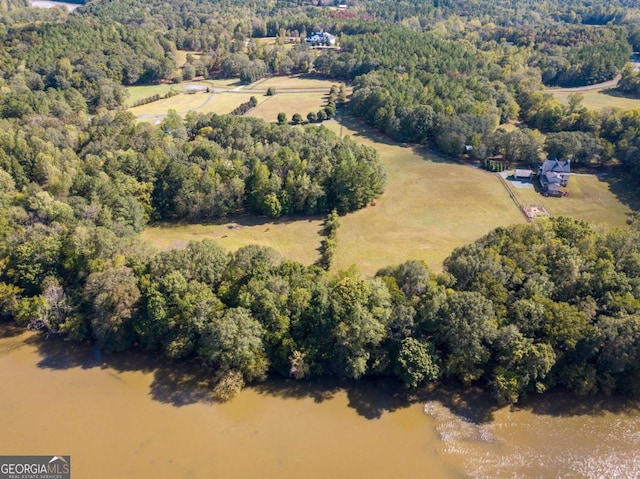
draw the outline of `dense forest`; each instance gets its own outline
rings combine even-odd
[[[545,132],[578,131],[591,136],[601,149],[589,157],[596,163],[617,159],[625,163],[630,154],[625,142],[613,144],[601,125],[612,122],[580,108],[566,108],[543,92],[544,85],[576,86],[609,80],[622,70],[633,50],[640,50],[640,29],[637,24],[638,9],[628,2],[491,2],[375,2],[364,0],[350,3],[346,12],[317,6],[311,2],[268,1],[212,2],[180,2],[179,7],[168,1],[139,2],[134,0],[93,1],[67,16],[58,9],[42,10],[25,8],[23,0],[2,0],[0,11],[0,76],[5,80],[0,105],[1,116],[18,118],[32,113],[60,115],[118,108],[127,100],[123,86],[196,78],[237,77],[249,82],[271,74],[313,73],[354,82],[353,113],[398,141],[429,144],[445,154],[458,155],[470,144],[478,158],[508,150],[504,135],[495,135],[496,126],[511,121],[522,121],[530,129]],[[331,31],[338,36],[342,51],[319,53],[298,40],[317,30]],[[199,51],[200,55],[187,55],[187,64],[176,70],[177,50]],[[266,36],[279,37],[273,46],[253,41]],[[621,83],[622,93],[633,93],[632,80]]]
[[[350,81],[354,89],[347,110],[397,140],[431,145],[447,155],[459,156],[469,144],[476,159],[496,154],[533,165],[546,155],[585,164],[619,162],[637,179],[640,172],[640,112],[605,109],[597,113],[583,107],[577,94],[564,106],[544,91],[544,84],[581,85],[607,80],[622,71],[621,91],[638,95],[638,73],[622,67],[640,43],[637,7],[630,2],[567,2],[357,1],[344,12],[304,2],[265,0],[215,2],[139,0],[92,1],[69,15],[60,9],[34,10],[21,0],[0,0],[0,319],[78,341],[90,340],[109,352],[138,347],[174,358],[199,358],[217,382],[221,398],[272,372],[301,379],[324,375],[351,378],[380,375],[397,377],[408,388],[442,380],[488,385],[499,402],[516,402],[522,395],[561,386],[581,394],[620,391],[634,387],[640,377],[640,227],[601,232],[580,221],[558,218],[498,230],[453,252],[438,275],[416,260],[385,268],[369,279],[349,270],[336,273],[282,259],[271,249],[251,245],[229,254],[211,241],[191,243],[184,250],[152,251],[137,234],[153,220],[216,220],[231,214],[250,213],[272,217],[294,214],[328,214],[322,266],[329,267],[341,214],[365,207],[384,191],[385,173],[376,151],[320,127],[271,124],[247,117],[169,113],[157,126],[138,122],[123,107],[128,85],[231,76],[251,80],[267,74],[311,73]],[[319,52],[295,40],[321,28],[339,36],[341,51]],[[177,69],[177,50],[195,51],[184,67]],[[270,47],[250,41],[267,35],[280,38]],[[499,126],[517,119],[523,127],[508,132]]]
[[[223,398],[248,382],[263,379],[269,371],[300,379],[323,375],[354,379],[369,375],[397,376],[408,388],[443,379],[488,384],[499,402],[516,402],[522,395],[560,385],[579,394],[627,390],[639,380],[640,348],[640,228],[599,233],[580,221],[558,218],[494,231],[474,244],[458,249],[445,262],[445,273],[433,274],[421,263],[412,261],[380,270],[374,278],[364,279],[352,270],[330,275],[319,268],[284,260],[268,247],[247,246],[230,255],[212,241],[192,242],[185,249],[154,253],[129,234],[94,193],[89,201],[80,195],[59,200],[43,189],[27,196],[17,191],[11,176],[2,171],[2,216],[0,304],[3,318],[76,340],[94,340],[103,350],[125,350],[136,344],[171,358],[199,357],[217,380]]]

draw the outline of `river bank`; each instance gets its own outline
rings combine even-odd
[[[107,355],[90,346],[62,344],[11,328],[2,328],[0,335],[0,376],[5,384],[0,394],[1,425],[0,444],[4,454],[71,454],[75,477],[109,478],[116,477],[229,477],[292,477],[450,478],[473,477],[636,477],[640,472],[640,414],[637,402],[607,397],[578,398],[556,393],[530,398],[516,408],[497,408],[482,391],[428,391],[411,398],[385,381],[363,381],[359,383],[301,382],[274,379],[242,391],[236,399],[222,405],[211,400],[204,380],[189,364],[156,360],[135,352]]]

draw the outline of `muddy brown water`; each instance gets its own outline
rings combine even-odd
[[[73,479],[154,478],[498,478],[537,477],[640,478],[640,410],[637,402],[608,398],[581,400],[556,394],[534,399],[517,409],[491,407],[487,398],[440,392],[409,401],[386,383],[373,381],[356,384],[302,383],[277,379],[243,391],[236,399],[224,404],[212,402],[202,377],[194,373],[191,365],[166,364],[134,353],[107,356],[88,346],[74,346],[0,328],[0,454],[71,455]]]

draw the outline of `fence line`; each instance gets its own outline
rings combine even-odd
[[[529,223],[531,219],[520,202],[515,195],[511,189],[511,188],[506,180],[502,175],[498,173],[497,175],[508,194],[514,203],[525,217]]]

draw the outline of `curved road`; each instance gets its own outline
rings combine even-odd
[[[622,75],[619,74],[611,80],[606,82],[579,87],[567,88],[548,88],[544,90],[546,93],[563,92],[571,93],[572,92],[580,92],[594,90],[606,89],[611,88],[615,88]]]
[[[544,90],[546,93],[561,92],[565,92],[569,93],[574,92],[579,92],[612,88],[616,87],[622,75],[618,74],[615,78],[609,81],[596,84],[579,87],[567,88],[547,88]],[[637,71],[640,70],[640,62],[634,61],[630,63],[633,65],[633,69]]]

